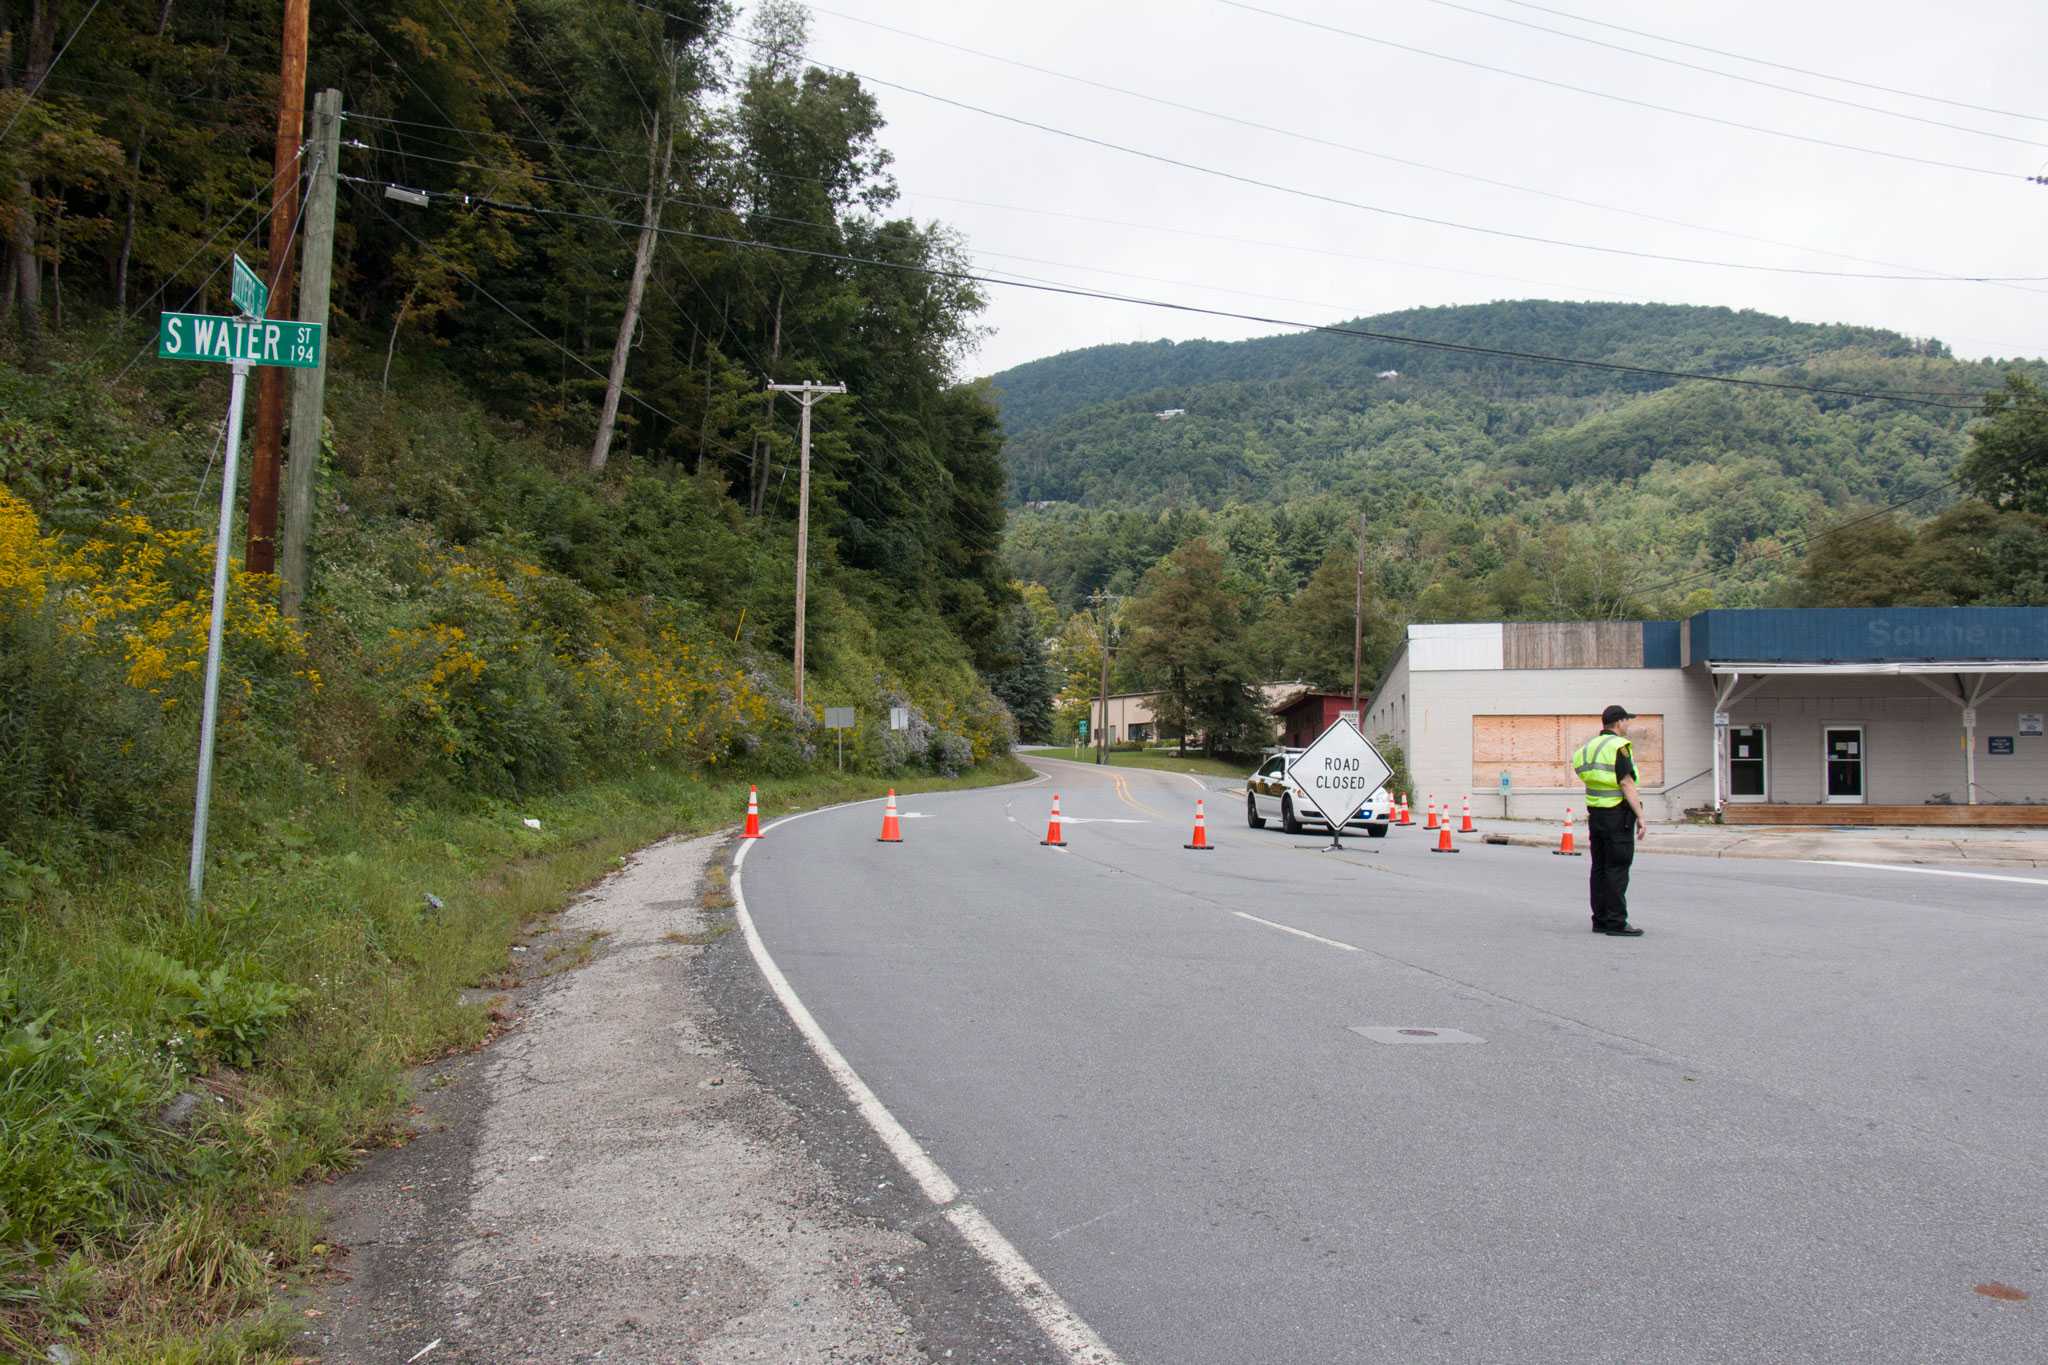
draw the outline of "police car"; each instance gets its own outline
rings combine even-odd
[[[1327,820],[1299,787],[1287,779],[1287,765],[1304,751],[1298,747],[1274,751],[1247,780],[1247,824],[1252,828],[1264,828],[1269,820],[1277,820],[1284,831],[1293,835],[1311,826],[1327,830]],[[1387,836],[1390,798],[1384,785],[1375,791],[1362,809],[1346,823],[1346,830],[1362,830],[1374,839]]]

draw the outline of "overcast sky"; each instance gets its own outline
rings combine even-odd
[[[1063,130],[1334,198],[1481,227],[1649,253],[1821,270],[2048,276],[2048,189],[2024,178],[2048,172],[2048,97],[2039,84],[2039,0],[1959,0],[1941,9],[1893,0],[1860,2],[1541,0],[1547,7],[1749,56],[2040,119],[2035,121],[1818,79],[1606,29],[1507,0],[1459,0],[1466,12],[1427,0],[1257,0],[1266,9],[1471,61],[1733,121],[1998,173],[1994,176],[1806,143],[1643,108],[1402,51],[1207,0],[1033,1],[833,0],[813,11],[812,58]],[[2048,354],[2047,285],[1835,279],[1670,263],[1515,240],[1392,217],[1217,178],[1010,123],[876,84],[906,213],[958,227],[985,269],[1269,316],[1325,323],[1408,307],[1533,297],[1717,304],[1939,337],[1965,357]],[[1261,335],[1276,327],[993,287],[985,322],[995,330],[965,367],[981,374],[1061,351],[1107,342]],[[1469,13],[1494,14],[1981,132],[1958,131],[1776,91]],[[1239,126],[944,48],[875,24],[1343,145],[1339,148]],[[1462,178],[1466,174],[1605,206],[1589,207]]]

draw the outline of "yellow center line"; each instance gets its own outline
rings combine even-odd
[[[1158,817],[1160,813],[1134,798],[1125,777],[1112,774],[1114,786],[1119,799],[1132,808],[1153,816]]]

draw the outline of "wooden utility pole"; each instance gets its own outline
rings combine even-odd
[[[269,318],[290,318],[292,311],[293,260],[291,250],[299,198],[298,164],[304,132],[309,0],[285,0],[281,47],[280,87],[274,155],[273,201],[269,237]],[[252,573],[275,570],[281,447],[284,422],[285,377],[280,367],[264,366],[260,377],[255,441],[250,472],[249,521],[244,567]]]
[[[808,506],[810,475],[811,409],[821,397],[848,392],[843,384],[826,385],[813,380],[798,384],[769,384],[770,393],[788,393],[798,398],[801,405],[800,436],[800,501],[796,557],[794,668],[795,701],[800,713],[804,706],[807,579]]]
[[[648,149],[649,179],[643,210],[643,221],[624,315],[617,337],[601,417],[588,462],[592,473],[605,469],[621,400],[626,370],[659,231],[660,219],[667,194],[675,136],[674,98],[675,60],[671,57],[670,98],[664,108],[655,111]]]
[[[308,585],[307,550],[311,527],[314,478],[321,446],[328,347],[323,345],[320,365],[296,372],[293,387],[289,451],[284,473],[281,538],[282,609],[288,617],[298,617]],[[316,96],[307,204],[304,218],[299,320],[323,326],[328,323],[338,182],[338,159],[342,101],[340,91],[329,89]]]
[[[1355,713],[1360,709],[1362,657],[1363,601],[1365,563],[1366,515],[1361,511],[1358,525],[1354,617],[1354,672],[1350,706]]]
[[[1099,592],[1094,595],[1098,610],[1098,625],[1101,654],[1100,685],[1100,715],[1096,734],[1097,764],[1108,764],[1107,735],[1109,726],[1107,706],[1110,658],[1110,630],[1107,611],[1108,597]]]

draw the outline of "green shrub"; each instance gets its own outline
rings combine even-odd
[[[177,1073],[143,1041],[123,1029],[51,1028],[49,1011],[32,1018],[13,1017],[0,1024],[0,1246],[48,1245],[56,1239],[118,1234],[136,1208],[153,1203],[153,1184],[170,1171],[166,1134],[151,1121],[155,1111],[177,1089]]]
[[[136,976],[155,992],[155,1014],[168,1028],[179,1058],[196,1070],[214,1061],[245,1069],[255,1064],[259,1050],[274,1026],[287,1017],[306,991],[268,981],[249,979],[220,964],[205,974],[151,949],[131,948],[126,956]]]

